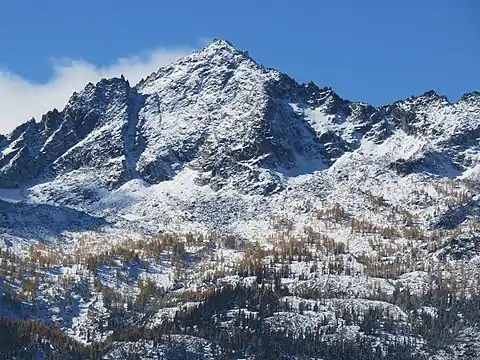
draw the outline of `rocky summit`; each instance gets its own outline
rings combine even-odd
[[[61,112],[55,109],[16,128],[10,135],[0,135],[0,242],[1,246],[0,355],[7,359],[30,359],[31,354],[48,359],[466,359],[480,358],[480,240],[479,206],[480,172],[480,92],[470,92],[454,103],[433,91],[379,107],[343,99],[331,88],[299,83],[279,71],[262,66],[226,41],[216,39],[210,45],[152,73],[133,86],[122,76],[90,84],[72,96]]]

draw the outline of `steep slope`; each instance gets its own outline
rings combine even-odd
[[[443,175],[450,177],[454,177],[478,161],[476,154],[478,152],[479,122],[478,114],[480,98],[480,94],[476,92],[466,94],[456,103],[451,103],[444,97],[430,91],[419,97],[413,97],[382,108],[386,116],[407,134],[413,136],[425,144],[422,156],[402,164],[400,164],[399,171],[412,170],[422,165],[431,166],[430,171],[434,173],[445,169],[440,166],[435,166],[435,161],[444,161],[446,166],[452,168],[452,173]]]
[[[276,70],[263,67],[226,41],[215,40],[212,44],[153,73],[132,88],[124,78],[104,79],[73,95],[62,111],[52,110],[39,121],[30,120],[5,137],[0,135],[0,235],[1,241],[0,314],[15,319],[30,318],[56,328],[89,347],[69,342],[39,326],[40,342],[45,349],[55,336],[54,351],[92,352],[105,359],[142,358],[299,358],[424,359],[477,358],[479,287],[480,170],[479,155],[480,92],[468,93],[454,104],[433,91],[380,107],[342,99],[332,89],[299,83]],[[18,332],[33,328],[29,322],[6,324]],[[19,354],[40,346],[35,342],[19,343]]]
[[[272,177],[271,182],[278,182],[270,171],[260,175],[253,165],[266,169],[289,170],[294,168],[298,159],[311,161],[314,168],[323,169],[336,157],[358,145],[358,134],[367,131],[371,125],[363,119],[374,114],[374,109],[366,105],[345,102],[329,89],[320,89],[312,84],[302,86],[277,71],[264,68],[251,60],[245,52],[237,51],[226,41],[215,41],[212,45],[152,74],[133,89],[122,79],[103,80],[96,85],[90,84],[79,94],[74,94],[62,112],[54,110],[45,115],[39,123],[33,120],[19,127],[5,140],[6,144],[2,150],[2,182],[9,187],[16,187],[28,182],[35,182],[37,177],[49,179],[81,168],[106,169],[105,163],[113,169],[105,183],[112,189],[132,178],[140,177],[149,183],[157,183],[171,178],[187,164],[203,173],[200,182],[211,184],[216,189],[222,187],[233,175],[244,174],[252,185],[259,182],[259,176]],[[267,182],[263,190],[266,194],[275,190],[277,184]],[[346,120],[353,113],[353,121]]]
[[[449,179],[474,176],[477,162],[480,97],[478,93],[466,94],[459,102],[452,104],[445,98],[431,92],[376,109],[370,105],[343,100],[329,88],[319,88],[313,83],[302,85],[285,75],[257,64],[245,52],[239,51],[226,41],[216,40],[210,45],[150,75],[133,88],[123,78],[100,81],[97,85],[89,84],[82,92],[73,95],[62,112],[50,111],[38,123],[33,120],[22,125],[2,141],[0,176],[2,187],[31,187],[25,192],[30,200],[70,206],[116,220],[125,216],[146,228],[158,227],[151,222],[190,218],[192,228],[241,230],[233,223],[260,219],[259,214],[274,215],[279,203],[285,203],[285,212],[294,217],[297,207],[313,209],[335,198],[340,201],[353,185],[375,192],[377,188],[396,188],[395,193],[409,196],[409,190],[398,184],[398,180],[410,176],[438,176]],[[315,195],[307,205],[303,194]],[[399,200],[384,192],[394,205]],[[344,199],[344,206],[350,206],[351,199]],[[277,197],[255,198],[280,193]],[[237,191],[248,198],[236,197]]]
[[[16,187],[41,181],[47,181],[63,174],[80,169],[102,170],[105,172],[104,185],[113,188],[132,178],[129,162],[135,143],[135,126],[130,126],[135,120],[142,97],[135,92],[124,78],[108,80],[104,79],[97,84],[88,84],[84,90],[72,96],[62,112],[54,110],[44,115],[38,124],[34,119],[19,127],[7,137],[0,159],[2,166],[0,175],[3,187]]]
[[[114,221],[127,218],[147,230],[159,229],[157,223],[185,222],[189,228],[214,229],[245,233],[237,224],[254,221],[245,228],[253,234],[272,216],[287,214],[294,217],[336,201],[361,213],[362,201],[354,193],[346,197],[352,187],[380,194],[393,205],[405,204],[412,188],[408,183],[433,176],[439,179],[475,178],[478,153],[480,95],[476,92],[466,94],[458,103],[450,103],[446,98],[431,92],[378,108],[362,103],[354,103],[342,99],[329,88],[319,88],[313,83],[303,85],[275,70],[265,68],[252,60],[246,52],[238,51],[227,41],[215,40],[211,45],[153,73],[133,88],[123,77],[90,84],[81,92],[73,95],[63,110],[48,112],[40,122],[29,121],[1,140],[0,177],[2,187],[21,188],[29,201],[71,206]],[[424,214],[429,213],[431,206],[426,203]],[[279,214],[279,204],[284,210]]]

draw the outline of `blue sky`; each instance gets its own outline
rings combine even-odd
[[[320,86],[332,86],[342,97],[380,105],[433,89],[455,101],[465,92],[480,90],[480,0],[413,0],[391,1],[380,0],[306,1],[259,0],[225,1],[172,1],[144,0],[136,2],[121,0],[89,0],[77,1],[55,0],[16,0],[2,2],[0,10],[0,123],[0,133],[15,122],[23,122],[29,111],[35,116],[47,106],[61,107],[71,91],[97,76],[114,76],[116,71],[132,72],[134,79],[175,58],[204,45],[208,39],[219,38],[229,40],[238,48],[247,50],[254,59],[268,67],[275,67],[302,82],[313,81]],[[18,103],[23,103],[30,98],[31,107],[23,105],[22,111],[14,109]],[[21,95],[21,99],[14,98],[16,90]]]

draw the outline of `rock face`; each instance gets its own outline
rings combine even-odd
[[[59,174],[76,170],[83,167],[90,168],[95,168],[113,165],[115,173],[112,180],[113,184],[118,183],[127,174],[125,144],[130,120],[136,117],[130,113],[136,111],[135,107],[138,96],[124,79],[104,80],[96,85],[89,83],[83,91],[72,96],[62,112],[55,110],[46,113],[38,123],[32,120],[18,127],[8,138],[8,145],[2,150],[0,180],[4,187],[17,187],[25,183],[30,183],[42,178],[51,178]]]
[[[380,107],[342,99],[330,88],[321,88],[312,83],[301,84],[276,70],[265,68],[226,41],[218,41],[161,69],[132,87],[124,78],[104,79],[73,95],[62,111],[51,110],[38,121],[32,119],[0,139],[0,279],[6,279],[0,333],[31,335],[18,338],[16,348],[4,340],[0,353],[11,359],[15,350],[28,359],[41,342],[45,351],[62,351],[56,358],[151,359],[223,358],[422,359],[478,359],[478,322],[480,271],[480,148],[480,93],[472,92],[453,103],[433,91]],[[64,343],[48,325],[85,344]],[[43,327],[24,319],[37,319]]]
[[[104,79],[95,85],[90,83],[81,92],[73,94],[64,109],[50,111],[38,122],[32,119],[0,139],[0,181],[2,188],[23,188],[37,184],[60,183],[82,174],[83,183],[77,182],[70,192],[53,188],[55,201],[65,204],[84,201],[72,198],[92,187],[110,190],[118,189],[131,180],[140,180],[148,184],[159,184],[173,179],[186,168],[195,171],[195,185],[207,185],[214,191],[229,187],[242,194],[269,195],[281,192],[289,187],[286,179],[307,174],[336,174],[331,168],[341,158],[340,167],[359,167],[350,154],[361,154],[376,149],[381,165],[377,170],[399,178],[418,173],[450,178],[455,178],[478,163],[478,139],[480,135],[480,92],[467,93],[455,104],[432,91],[379,108],[342,99],[331,88],[319,88],[314,83],[299,84],[284,74],[257,64],[246,52],[238,51],[227,41],[215,40],[212,44],[153,73],[132,88],[124,78]]]

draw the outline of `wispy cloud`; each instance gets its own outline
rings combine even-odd
[[[27,80],[16,74],[6,71],[0,71],[0,134],[8,133],[18,125],[34,117],[38,119],[46,112],[54,108],[62,109],[73,92],[83,89],[88,82],[97,82],[102,78],[106,78],[123,75],[133,84],[155,71],[162,66],[168,64],[192,51],[192,48],[162,48],[151,51],[147,51],[138,55],[119,59],[111,65],[100,67],[82,60],[62,59],[53,62],[53,76],[47,83],[35,83]]]

